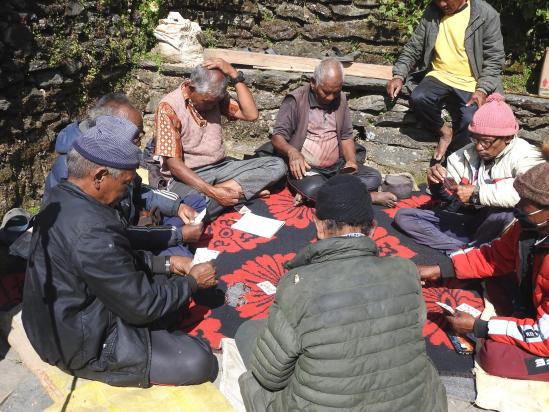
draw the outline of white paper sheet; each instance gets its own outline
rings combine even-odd
[[[245,213],[236,223],[232,225],[232,228],[248,233],[267,238],[272,238],[277,231],[284,225],[284,221],[259,216],[252,213]]]
[[[197,248],[193,259],[193,265],[206,262],[213,260],[215,260],[218,256],[220,252],[218,251],[212,250],[205,248]]]

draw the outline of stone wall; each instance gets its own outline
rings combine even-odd
[[[136,45],[141,46],[147,42],[143,35],[141,18],[136,8],[137,2],[115,0],[90,1],[78,0],[3,0],[0,4],[0,217],[9,208],[19,206],[36,209],[41,198],[44,179],[52,163],[55,136],[60,129],[75,119],[95,97],[112,88],[131,68],[131,58],[136,49]]]
[[[254,50],[272,49],[275,53],[307,57],[321,57],[333,47],[337,47],[344,54],[354,53],[356,61],[362,62],[386,64],[391,62],[401,40],[402,36],[395,21],[388,20],[378,12],[379,0],[301,1],[278,1],[262,0],[258,1],[238,0],[227,1],[213,0],[169,0],[166,6],[171,10],[179,11],[184,17],[198,22],[206,33],[206,41],[210,47],[231,48],[250,48]]]
[[[367,163],[375,166],[386,172],[409,172],[422,179],[436,144],[433,134],[422,128],[409,106],[407,96],[403,95],[395,104],[390,103],[385,96],[385,81],[347,76],[345,80],[344,89],[348,95],[356,139],[367,148]],[[241,157],[245,154],[252,154],[254,149],[268,140],[280,104],[285,94],[308,81],[310,74],[290,72],[261,70],[253,70],[243,69],[248,84],[252,89],[260,114],[258,121],[253,123],[239,122],[225,122],[224,127],[225,137],[230,154],[236,157]],[[189,69],[180,65],[170,64],[163,65],[160,72],[153,63],[143,62],[140,68],[134,71],[135,79],[127,89],[130,96],[145,113],[145,124],[147,136],[151,136],[154,111],[161,97],[178,86],[184,76],[188,75]],[[549,135],[549,99],[538,98],[515,95],[506,95],[507,101],[512,105],[521,125],[519,135],[537,144]]]
[[[147,42],[144,27],[155,20],[150,16],[172,10],[201,23],[208,46],[260,50],[272,48],[275,53],[320,58],[335,47],[345,54],[353,54],[358,62],[388,64],[401,44],[402,37],[394,21],[384,19],[379,12],[376,0],[305,1],[191,0],[42,0],[4,0],[0,5],[0,216],[13,206],[36,208],[42,196],[44,179],[54,159],[55,136],[62,127],[79,118],[93,99],[108,91],[116,90],[119,79],[124,79],[136,56],[135,52]],[[418,128],[404,95],[389,112],[384,95],[384,82],[357,78],[346,78],[345,89],[349,94],[356,136],[368,147],[368,161],[386,170],[423,171],[434,146],[431,135]],[[284,94],[308,80],[308,74],[271,71],[244,70],[253,89],[261,114],[259,121],[252,124],[237,122],[226,124],[225,133],[232,154],[240,156],[267,140],[279,105]],[[144,111],[149,137],[153,111],[161,96],[176,86],[188,71],[166,63],[158,73],[156,64],[145,63],[133,72],[134,81],[127,84],[126,89],[139,107]],[[525,129],[524,135],[535,140],[547,135],[549,124],[547,100],[509,96]],[[154,4],[162,4],[162,10],[155,9]]]

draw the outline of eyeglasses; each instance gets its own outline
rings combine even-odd
[[[470,140],[475,146],[480,144],[483,149],[487,149],[491,147],[493,144],[499,140],[499,138],[489,141],[482,140],[472,137],[470,137]]]

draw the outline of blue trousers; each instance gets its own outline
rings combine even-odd
[[[182,200],[182,203],[188,205],[198,212],[200,212],[207,207],[207,201],[205,197],[197,194],[186,195]],[[193,257],[192,253],[185,244],[180,244],[160,251],[156,253],[159,256],[182,256]],[[170,225],[174,226],[181,231],[184,225],[183,220],[179,217],[163,217],[162,222],[163,225]]]
[[[449,253],[467,246],[478,246],[491,241],[500,236],[505,227],[513,221],[513,214],[510,209],[484,208],[472,213],[457,213],[449,212],[443,209],[435,210],[427,210],[411,208],[398,210],[394,220],[396,224],[401,230],[420,244]]]

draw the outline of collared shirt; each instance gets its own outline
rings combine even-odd
[[[299,112],[295,98],[287,97],[283,101],[279,109],[273,129],[273,135],[281,135],[288,141],[291,139],[295,132],[298,124],[298,114]],[[353,129],[350,115],[341,127],[341,139],[343,140],[353,138]],[[313,93],[311,92],[308,97],[310,107],[321,107]],[[336,111],[340,103],[340,99],[338,99],[332,103],[334,112]],[[328,109],[328,110],[332,109],[331,104]]]

